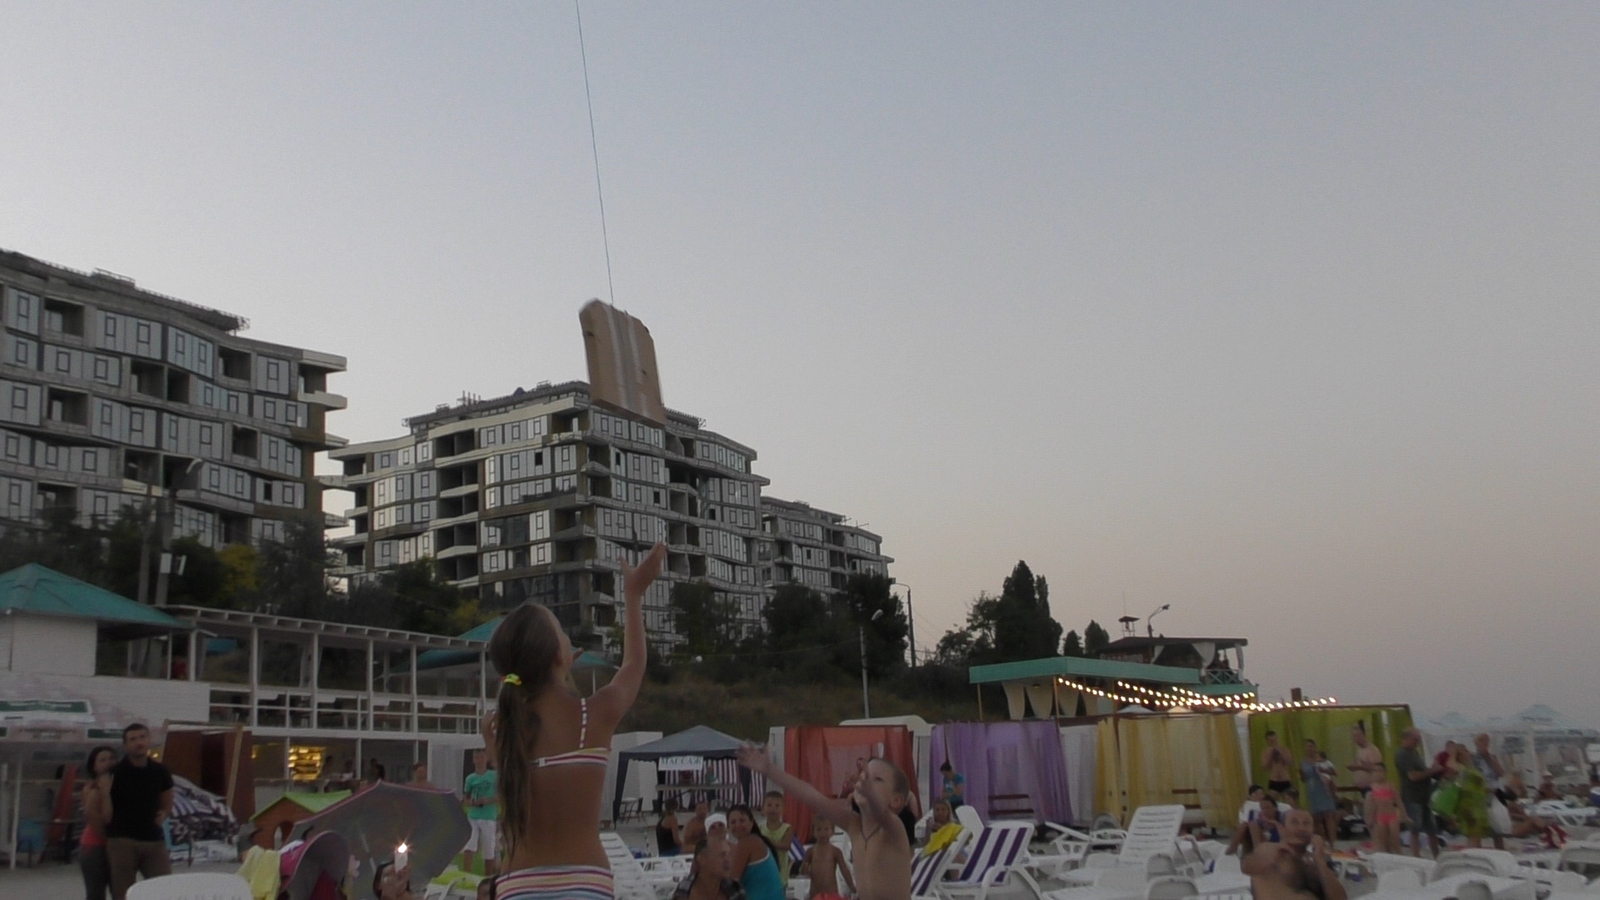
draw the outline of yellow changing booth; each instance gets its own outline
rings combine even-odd
[[[1337,768],[1335,783],[1339,802],[1353,804],[1358,795],[1349,767],[1356,755],[1353,733],[1358,724],[1364,728],[1370,741],[1381,751],[1389,780],[1397,785],[1393,756],[1405,731],[1413,726],[1409,706],[1400,704],[1381,706],[1343,706],[1289,709],[1250,714],[1248,722],[1249,766],[1254,783],[1266,785],[1267,774],[1261,767],[1266,731],[1276,731],[1280,742],[1294,760],[1292,780],[1303,801],[1306,795],[1299,768],[1304,755],[1304,741],[1309,738],[1316,741],[1318,747]]]
[[[1246,797],[1247,784],[1236,717],[1230,712],[1179,714],[1115,715],[1099,721],[1096,781],[1097,809],[1112,814],[1125,826],[1134,810],[1142,806],[1180,804],[1188,807],[1187,825],[1203,824],[1214,829],[1231,829],[1237,821],[1237,812]]]

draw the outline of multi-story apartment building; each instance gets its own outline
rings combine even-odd
[[[894,561],[881,553],[881,537],[849,522],[847,516],[815,508],[804,502],[789,501],[763,496],[760,502],[762,536],[757,551],[759,583],[770,590],[787,583],[801,584],[827,595],[837,595],[843,591],[851,574],[888,575],[888,565]]]
[[[722,599],[735,601],[745,623],[757,625],[765,594],[756,574],[756,546],[760,532],[760,496],[765,480],[751,471],[755,451],[709,430],[695,417],[673,412],[664,428],[593,405],[586,382],[567,382],[487,400],[468,401],[407,420],[405,436],[336,448],[329,455],[344,466],[343,474],[324,478],[325,486],[352,492],[355,504],[345,513],[355,531],[331,540],[345,563],[332,574],[358,581],[397,565],[432,557],[446,580],[475,592],[486,610],[503,610],[530,599],[548,606],[573,637],[590,646],[605,646],[621,612],[621,560],[659,540],[668,544],[668,575],[655,583],[645,601],[646,626],[658,644],[673,640],[669,595],[675,583],[705,580]]]
[[[85,273],[0,250],[0,301],[3,305],[3,344],[0,348],[0,520],[37,523],[47,508],[70,509],[84,523],[114,519],[122,508],[171,494],[174,535],[193,536],[209,546],[277,538],[290,515],[321,514],[321,488],[313,473],[313,454],[343,442],[325,431],[326,412],[345,408],[345,398],[327,392],[327,377],[347,368],[343,357],[240,337],[245,319],[139,288],[131,279],[103,272]]]

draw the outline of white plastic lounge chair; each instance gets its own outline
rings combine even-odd
[[[955,842],[932,854],[918,854],[913,858],[911,873],[911,893],[913,897],[929,897],[934,895],[934,886],[943,876],[955,854]]]
[[[615,889],[618,900],[661,900],[671,895],[677,881],[670,873],[649,874],[616,832],[602,832],[600,838],[612,870]]]
[[[1145,861],[1143,866],[1117,866],[1099,869],[1097,879],[1094,884],[1073,886],[1046,892],[1043,900],[1138,900],[1145,895],[1150,885],[1162,880],[1178,877],[1171,857],[1166,854],[1152,854]]]
[[[1448,851],[1441,854],[1428,878],[1429,882],[1439,881],[1452,876],[1466,874],[1478,874],[1507,877],[1515,877],[1518,873],[1514,857],[1506,851],[1476,849],[1463,851]]]
[[[1200,892],[1197,884],[1193,879],[1177,876],[1164,876],[1151,881],[1147,886],[1144,895],[1145,900],[1184,900],[1195,896]]]
[[[137,882],[127,890],[127,900],[252,900],[249,885],[244,879],[236,875],[224,873],[191,873],[155,877]]]
[[[955,816],[958,822],[965,828],[975,833],[981,832],[984,826],[981,818],[976,809],[969,805],[963,805],[955,809]]]
[[[1558,869],[1576,873],[1582,877],[1600,882],[1600,863],[1600,843],[1582,842],[1570,842],[1561,851],[1556,864]]]
[[[1120,829],[1095,829],[1087,832],[1047,821],[1044,826],[1054,835],[1050,841],[1051,853],[1035,856],[1036,868],[1053,874],[1080,867],[1090,853],[1115,853],[1126,838],[1126,833]]]
[[[992,822],[979,834],[959,875],[952,881],[936,882],[934,888],[937,895],[945,900],[988,900],[991,896],[1012,895],[1032,896],[1036,900],[1043,895],[1037,882],[1027,871],[1029,861],[1028,844],[1034,829],[1033,822]]]
[[[1162,854],[1178,863],[1178,838],[1185,809],[1182,805],[1142,806],[1134,814],[1126,831],[1126,836],[1117,854],[1091,853],[1086,856],[1081,867],[1059,873],[1057,877],[1069,886],[1086,886],[1096,884],[1107,869],[1129,867],[1143,873],[1148,859],[1153,855]],[[1159,874],[1178,874],[1176,864],[1173,871]]]

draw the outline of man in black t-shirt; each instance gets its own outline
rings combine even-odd
[[[134,723],[123,730],[124,758],[111,770],[112,782],[110,793],[112,816],[106,828],[108,858],[111,870],[111,887],[114,900],[123,900],[139,874],[148,878],[171,874],[163,827],[173,807],[173,778],[165,766],[149,758],[149,730],[144,724]]]

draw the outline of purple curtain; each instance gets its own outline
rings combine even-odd
[[[1057,725],[1051,721],[989,723],[953,723],[934,726],[931,736],[929,802],[943,795],[940,767],[948,758],[955,772],[965,777],[964,798],[986,822],[989,817],[989,800],[992,795],[1026,794],[1030,797],[1037,821],[1072,822],[1073,818],[1064,756]]]

